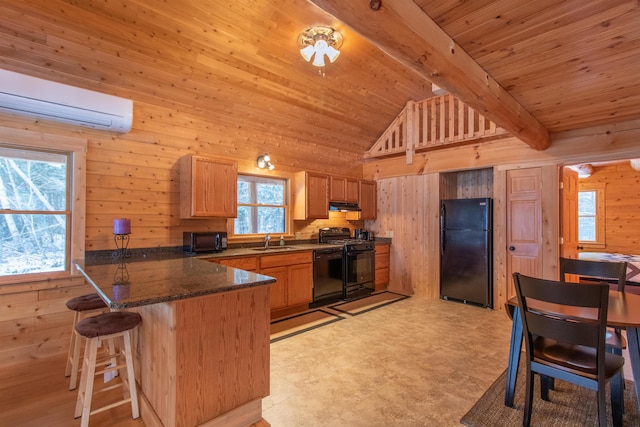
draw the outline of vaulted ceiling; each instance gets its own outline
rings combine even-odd
[[[551,133],[640,118],[640,3],[636,0],[585,1],[581,0],[381,0],[379,11],[371,8],[369,0],[176,0],[163,2],[147,0],[12,0],[0,5],[0,67],[92,89],[99,89],[147,103],[213,118],[240,117],[247,121],[232,123],[238,130],[248,122],[274,145],[282,138],[339,151],[362,153],[368,150],[409,101],[432,97],[431,82],[436,82],[536,149],[545,149]],[[326,67],[324,77],[298,54],[298,33],[315,24],[331,25],[343,33],[344,41],[339,59]],[[43,38],[31,29],[36,26],[48,35]]]

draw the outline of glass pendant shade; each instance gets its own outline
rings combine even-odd
[[[314,53],[315,53],[315,49],[313,45],[309,45],[304,48],[300,50],[301,56],[308,62],[310,61]]]
[[[329,27],[317,26],[308,29],[304,32],[300,34],[299,39],[300,53],[302,57],[316,67],[323,68],[326,63],[325,56],[332,63],[339,57],[340,53],[339,49],[342,43],[342,35],[334,29]]]

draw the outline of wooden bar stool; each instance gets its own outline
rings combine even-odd
[[[70,344],[68,354],[65,376],[70,376],[69,390],[75,390],[77,382],[77,375],[79,368],[79,360],[81,344],[81,338],[76,332],[75,327],[78,322],[88,317],[107,311],[107,306],[97,293],[93,293],[76,297],[69,300],[66,303],[67,308],[74,311],[74,318],[72,327]]]
[[[132,354],[131,336],[130,332],[142,321],[139,314],[131,312],[110,312],[84,319],[77,324],[75,328],[78,334],[86,338],[85,351],[82,372],[75,411],[75,418],[82,416],[81,427],[87,427],[90,415],[130,402],[134,419],[140,417]],[[114,371],[119,371],[121,382],[112,386],[108,386],[96,391],[96,393],[109,390],[119,386],[123,387],[123,399],[91,411],[91,404],[95,376]],[[97,359],[97,351],[101,341],[106,340],[114,341],[121,337],[124,345],[118,346],[117,354],[107,354],[104,359]],[[96,370],[97,365],[104,366],[104,369]],[[115,358],[117,363],[107,363]]]

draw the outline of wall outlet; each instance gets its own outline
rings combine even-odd
[[[386,231],[386,237],[388,238],[392,238],[394,234],[395,233],[391,230],[387,230],[389,231]]]

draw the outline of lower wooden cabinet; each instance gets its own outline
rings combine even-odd
[[[283,254],[261,256],[259,273],[277,278],[276,286],[272,286],[271,310],[281,309],[302,304],[307,304],[311,302],[313,297],[313,262],[312,251],[307,252],[299,252]]]
[[[390,278],[389,270],[390,260],[390,245],[386,244],[376,244],[375,249],[375,291],[383,290],[388,287]]]
[[[312,263],[304,263],[306,264],[290,265],[288,273],[287,300],[287,305],[290,306],[302,304],[307,304],[313,301],[313,267]]]
[[[287,297],[289,269],[286,265],[281,267],[273,267],[261,269],[260,274],[270,276],[275,278],[276,282],[271,285],[270,291],[270,308],[273,310],[287,307],[288,303],[288,297]]]
[[[211,258],[207,260],[231,267],[259,273],[276,278],[276,282],[270,286],[270,304],[271,310],[279,310],[300,305],[306,305],[313,301],[313,256],[312,251],[243,257],[223,258]]]

